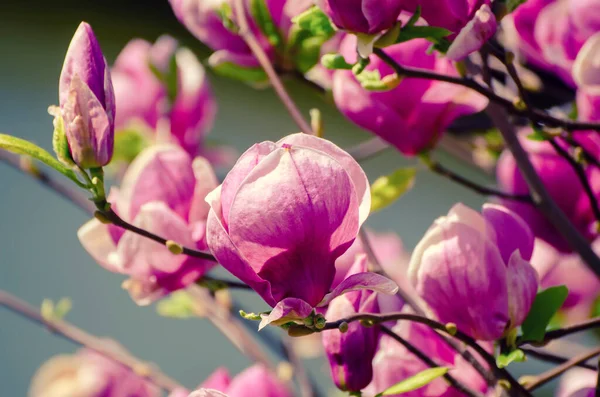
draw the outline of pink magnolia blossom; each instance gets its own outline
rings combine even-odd
[[[591,241],[598,235],[595,226],[595,219],[589,199],[578,177],[568,162],[555,151],[549,143],[536,141],[526,138],[530,130],[524,130],[520,136],[521,144],[528,153],[531,161],[546,188],[557,204],[565,213],[582,234]],[[531,228],[536,236],[544,240],[560,250],[566,252],[570,251],[570,247],[558,232],[535,207],[528,204],[507,200],[503,203],[521,216]],[[515,159],[509,151],[505,151],[500,157],[497,167],[497,178],[500,185],[503,189],[511,193],[522,194],[528,193],[528,187],[516,164]],[[600,154],[600,141],[596,134],[578,133],[574,138],[592,154]],[[588,166],[585,170],[589,182],[596,197],[600,197],[600,171],[595,167]]]
[[[505,29],[507,46],[524,56],[526,60],[536,66],[547,70],[556,74],[568,84],[574,85],[572,74],[573,64],[579,52],[590,37],[600,31],[600,3],[596,0],[530,0],[518,7],[516,11],[504,19],[502,23]]]
[[[288,136],[276,143],[264,142],[254,145],[243,154],[220,186],[206,197],[211,206],[207,227],[207,243],[220,264],[255,290],[274,309],[260,326],[283,319],[307,317],[317,305],[326,305],[333,297],[351,289],[367,285],[389,289],[391,281],[375,274],[356,275],[348,279],[327,296],[335,275],[335,260],[347,250],[357,236],[358,229],[367,217],[370,209],[370,196],[368,180],[359,165],[351,156],[327,140],[300,133]]]
[[[134,161],[126,172],[120,189],[112,189],[108,199],[113,210],[123,219],[141,228],[185,246],[202,250],[207,248],[205,241],[206,221],[209,209],[204,199],[209,191],[216,187],[217,181],[212,169],[206,160],[199,157],[193,160],[184,150],[174,145],[157,145],[144,150]],[[83,246],[98,263],[109,271],[124,274],[130,277],[123,285],[138,304],[146,304],[172,291],[183,288],[195,281],[214,265],[212,262],[183,255],[174,255],[164,246],[132,232],[126,231],[113,225],[106,225],[94,218],[79,229],[78,236]]]
[[[354,33],[373,34],[377,34],[390,28],[396,23],[397,19],[404,7],[403,0],[355,0],[351,1],[337,0],[315,0],[315,2],[331,19],[338,28]]]
[[[377,135],[395,147],[405,155],[415,155],[424,150],[433,147],[451,123],[460,116],[475,113],[483,109],[487,104],[487,99],[471,90],[447,83],[424,79],[404,78],[396,88],[382,92],[369,91],[363,88],[351,71],[339,70],[334,74],[333,93],[337,108],[351,121]],[[422,39],[415,39],[410,41],[385,48],[386,53],[400,64],[434,71],[444,74],[457,75],[450,61],[427,53],[430,43]],[[373,56],[366,71],[378,71],[382,78],[395,72],[378,57]],[[342,44],[341,53],[351,63],[355,58],[356,39],[349,35]]]
[[[434,331],[426,326],[406,321],[398,323],[391,329],[441,366],[447,366],[451,368],[449,373],[463,384],[475,390],[485,394],[487,390],[487,385],[484,379]],[[391,337],[382,335],[378,351],[373,361],[374,373],[373,380],[363,392],[363,397],[372,397],[399,382],[429,368],[426,364]],[[413,397],[429,396],[442,397],[460,397],[464,394],[453,388],[443,379],[436,379],[425,386],[413,391],[392,396]]]
[[[561,380],[555,396],[558,397],[593,397],[596,393],[596,387],[598,375],[597,372],[585,369],[576,368],[569,371],[561,377]]]
[[[426,302],[441,321],[455,323],[459,329],[479,340],[495,340],[503,336],[505,332],[520,325],[524,321],[535,298],[538,287],[538,277],[535,270],[528,261],[532,255],[534,239],[531,231],[523,219],[503,206],[485,204],[481,214],[461,204],[456,204],[447,215],[437,219],[414,250],[409,267],[409,277],[422,299]]]
[[[260,65],[244,40],[237,32],[226,25],[223,20],[223,10],[231,10],[231,14],[224,12],[231,21],[236,21],[236,8],[233,0],[215,0],[211,1],[199,0],[170,0],[174,13],[184,26],[197,38],[213,50],[214,52],[209,59],[209,64],[214,68],[234,66],[251,71],[261,71]],[[292,26],[292,18],[306,10],[312,5],[312,0],[266,0],[265,4],[276,29],[278,36],[283,42],[276,46],[261,30],[254,20],[250,10],[251,1],[244,0],[246,16],[254,35],[272,63],[276,63],[281,67],[287,67],[291,65],[281,61],[280,47],[289,39]]]
[[[373,377],[373,368],[371,362],[376,352],[379,339],[379,327],[365,327],[357,321],[349,324],[346,333],[336,329],[323,332],[322,337],[325,352],[328,358],[331,370],[331,375],[336,385],[340,390],[354,392],[360,391],[370,383]],[[330,302],[325,316],[328,321],[336,321],[360,313],[372,313],[376,314],[380,312],[377,293],[367,290],[353,291],[337,297]],[[367,259],[365,254],[361,254],[356,259],[355,263],[348,272],[347,276],[367,272]]]
[[[488,4],[484,4],[475,14],[473,18],[462,28],[451,44],[446,54],[446,58],[457,61],[462,60],[470,54],[478,50],[495,34],[497,27],[497,22],[493,13]]]
[[[28,395],[30,397],[119,397],[123,396],[134,397],[158,397],[162,395],[159,388],[136,374],[130,369],[100,354],[88,349],[81,349],[76,354],[55,356],[42,365],[35,374],[31,383]],[[115,349],[124,350],[121,346],[111,341]]]
[[[63,128],[67,140],[69,153],[58,153],[59,157],[64,156],[83,168],[92,168],[101,167],[109,163],[113,154],[115,103],[113,88],[107,64],[97,40],[89,24],[82,22],[75,33],[67,51],[60,77],[59,86],[59,100],[60,108],[51,107],[49,111],[55,118],[55,128]]]
[[[217,392],[214,397],[292,397],[293,395],[289,388],[269,370],[261,365],[257,364],[246,369],[231,379],[227,369],[223,368],[218,368],[200,385],[198,390],[189,395],[191,397],[213,397],[212,394],[201,394],[209,392],[206,390]],[[187,397],[189,394],[182,394],[186,391],[180,390],[182,397]],[[180,397],[178,395],[169,397]]]
[[[158,134],[157,140],[171,141],[180,145],[192,156],[197,155],[206,134],[212,126],[216,114],[217,106],[204,69],[193,53],[185,48],[177,48],[177,41],[168,36],[161,36],[154,45],[142,39],[135,39],[129,42],[119,55],[112,70],[116,101],[116,129],[130,128],[133,123],[140,122]],[[177,91],[175,98],[171,98],[167,85],[154,74],[151,67],[166,76],[173,72],[170,68],[173,58],[176,65]]]
[[[546,288],[562,285],[566,285],[570,291],[562,309],[567,324],[588,319],[592,313],[594,304],[600,296],[600,281],[581,259],[578,254],[563,254],[542,240],[537,238],[531,262],[539,274],[541,287]],[[594,251],[600,252],[600,240],[596,240],[593,244]]]

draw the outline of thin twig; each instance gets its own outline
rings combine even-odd
[[[243,282],[216,278],[211,276],[205,275],[200,279],[195,282],[200,286],[218,289],[235,289],[252,290],[252,288]]]
[[[94,208],[94,204],[78,191],[70,188],[58,182],[47,174],[44,170],[38,168],[31,158],[24,156],[19,156],[0,149],[0,160],[11,166],[13,168],[29,175],[35,179],[40,183],[46,186],[72,203],[84,212],[89,215],[93,214]]]
[[[440,163],[429,158],[422,157],[424,162],[431,171],[447,178],[481,195],[497,197],[515,201],[533,204],[533,200],[529,194],[512,194],[478,184],[464,177],[445,167]]]
[[[0,290],[0,305],[27,319],[40,324],[46,327],[52,332],[70,341],[93,350],[119,363],[128,368],[140,376],[147,379],[159,387],[167,391],[171,391],[183,387],[179,383],[162,372],[158,368],[155,364],[142,361],[124,350],[117,350],[105,343],[103,339],[97,337],[71,324],[64,320],[55,320],[49,321],[43,318],[39,310],[4,290]]]
[[[230,311],[221,305],[210,295],[208,291],[192,284],[187,290],[190,295],[200,305],[198,308],[199,314],[206,316],[211,323],[241,352],[253,361],[275,371],[275,367],[260,346],[254,335],[247,330],[238,318],[231,315]]]
[[[287,92],[280,79],[276,71],[270,61],[268,56],[258,42],[250,28],[246,17],[246,13],[244,5],[244,0],[236,0],[234,3],[234,9],[239,30],[239,34],[244,40],[267,75],[278,96],[302,132],[313,135],[313,132],[309,125],[303,117],[300,111],[292,99]]]
[[[596,317],[572,325],[546,332],[545,336],[542,343],[547,343],[553,340],[559,339],[565,336],[593,329],[600,328],[600,317]],[[530,343],[531,342],[525,341],[518,341],[517,345],[520,346]]]
[[[600,206],[586,174],[585,170],[582,165],[577,162],[555,139],[549,139],[548,141],[557,153],[568,162],[571,167],[576,174],[590,202],[591,208],[597,223],[600,222]]]
[[[549,382],[555,378],[561,375],[568,370],[596,356],[600,355],[600,348],[596,348],[588,352],[585,352],[552,369],[537,376],[532,380],[527,382],[526,387],[528,391],[532,391],[540,387]]]
[[[429,357],[415,346],[387,327],[379,324],[379,327],[383,333],[389,336],[401,344],[410,352],[431,368],[439,367],[440,366]],[[483,394],[473,390],[460,382],[447,372],[443,377],[447,380],[450,385],[460,392],[471,397],[483,397]]]
[[[357,162],[365,161],[373,157],[390,148],[391,146],[380,138],[378,137],[374,137],[358,144],[347,149],[347,151]]]
[[[101,215],[113,224],[117,226],[152,240],[162,245],[166,245],[168,240],[155,234],[131,224],[119,217],[110,207],[108,210],[98,211]],[[192,257],[217,262],[216,258],[212,254],[202,251],[182,246],[182,254]]]
[[[299,389],[301,397],[316,397],[315,394],[316,393],[314,385],[311,380],[304,366],[293,347],[292,345],[291,347],[292,341],[290,337],[284,336],[282,342],[282,344],[286,346],[286,350],[288,354],[289,362],[294,369],[294,375],[298,382]]]
[[[472,79],[440,74],[429,70],[404,66],[398,64],[380,48],[376,48],[373,53],[390,65],[399,76],[440,81],[462,86],[469,88],[488,98],[493,103],[514,115],[525,117],[527,116],[527,112],[521,109],[517,109],[512,102],[500,96]],[[556,118],[541,110],[533,109],[531,115],[532,121],[539,122],[551,127],[560,127],[567,131],[588,130],[600,131],[600,123],[582,122]]]
[[[527,355],[539,360],[557,364],[562,364],[570,360],[570,358],[565,357],[552,353],[536,349],[520,348]],[[578,363],[577,366],[583,368],[589,369],[594,371],[599,370],[597,366],[585,363]]]

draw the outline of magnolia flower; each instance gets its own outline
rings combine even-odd
[[[130,129],[133,123],[140,122],[150,129],[157,132],[159,140],[171,141],[180,145],[192,156],[197,155],[204,137],[213,124],[217,107],[204,68],[192,52],[185,48],[177,48],[178,44],[176,40],[168,36],[162,36],[153,44],[141,39],[135,39],[129,42],[119,55],[112,69],[116,100],[116,129]],[[174,78],[175,86],[170,88],[166,82]],[[160,74],[164,77],[160,80],[156,73]],[[166,128],[166,137],[160,137],[164,133]]]
[[[597,372],[585,369],[576,368],[569,371],[561,377],[560,383],[556,393],[556,397],[591,397],[595,396],[598,376]]]
[[[160,235],[181,245],[202,250],[207,248],[205,241],[206,221],[209,208],[204,199],[209,191],[215,188],[217,181],[212,169],[206,160],[199,157],[193,160],[184,150],[174,145],[156,145],[144,150],[132,163],[125,174],[120,189],[113,189],[108,198],[112,209],[123,219],[145,230]],[[132,232],[93,219],[79,229],[78,236],[83,246],[98,263],[109,271],[124,274],[130,277],[123,285],[138,304],[148,304],[170,292],[183,288],[194,282],[213,266],[214,262],[182,255],[173,255],[167,247]]]
[[[130,369],[100,354],[88,349],[82,349],[75,354],[55,356],[42,365],[35,374],[31,383],[28,395],[30,397],[116,397],[121,396],[142,397],[158,397],[162,395],[159,388],[136,374]],[[122,347],[113,342],[115,349],[123,350]]]
[[[450,46],[446,54],[446,58],[457,61],[461,60],[470,54],[480,49],[484,43],[494,36],[497,28],[497,24],[496,19],[488,4],[484,4],[475,14],[473,18],[460,31]]]
[[[346,70],[337,70],[334,75],[333,88],[334,100],[339,110],[351,121],[375,134],[394,146],[405,155],[414,155],[435,145],[450,124],[458,117],[480,111],[487,105],[487,99],[471,90],[447,83],[425,79],[405,78],[396,87],[384,92],[369,91],[363,88],[352,71]],[[390,46],[385,48],[386,53],[401,65],[415,67],[452,75],[457,73],[448,59],[438,58],[433,54],[428,54],[429,42],[423,39],[415,39],[407,42]],[[394,73],[388,65],[377,57],[373,56],[365,72],[378,72],[383,79]],[[355,60],[355,38],[349,35],[342,44],[341,53],[350,63]]]
[[[99,45],[90,25],[82,21],[75,33],[67,51],[60,77],[59,86],[59,108],[52,107],[48,110],[55,118],[55,128],[59,137],[55,137],[55,150],[62,161],[69,163],[73,162],[84,169],[102,167],[110,162],[113,152],[115,105],[113,88],[108,67]],[[57,142],[64,133],[68,146],[62,147]]]
[[[376,352],[379,336],[379,327],[365,327],[358,322],[348,323],[348,328],[344,333],[337,329],[323,332],[322,337],[325,352],[329,361],[332,377],[339,390],[354,392],[360,391],[370,383],[373,377],[372,360]],[[332,300],[328,307],[325,317],[330,321],[336,321],[360,313],[379,313],[378,294],[368,290],[349,292]],[[347,274],[350,276],[367,271],[367,255],[363,254],[357,257],[355,263]]]
[[[461,204],[456,204],[447,215],[437,219],[414,250],[409,267],[409,277],[422,299],[426,302],[441,321],[455,323],[460,330],[479,340],[495,340],[501,337],[508,331],[518,326],[524,321],[535,298],[538,287],[538,277],[535,270],[528,261],[532,255],[534,239],[531,231],[522,218],[506,208],[499,205],[485,204],[481,214]]]
[[[288,136],[276,143],[264,142],[254,145],[243,154],[220,186],[206,197],[211,206],[207,227],[207,243],[221,265],[251,287],[274,309],[260,326],[285,318],[303,318],[308,316],[317,305],[325,305],[335,296],[350,288],[369,285],[374,288],[393,289],[391,281],[374,274],[355,275],[341,284],[325,299],[335,276],[335,260],[348,249],[356,237],[360,226],[367,218],[370,208],[369,184],[364,172],[352,157],[329,141],[301,133]]]
[[[581,182],[569,163],[554,150],[550,143],[536,141],[526,138],[527,130],[520,135],[521,146],[528,152],[529,158],[546,188],[556,203],[585,237],[592,241],[598,234],[595,224],[596,220],[594,216],[590,201]],[[566,252],[570,251],[570,247],[558,232],[534,206],[505,199],[502,203],[520,215],[531,228],[536,236],[546,241],[559,250]],[[500,185],[507,192],[517,194],[524,194],[529,192],[528,187],[511,153],[506,150],[501,156],[497,165],[497,178]],[[589,134],[579,134],[575,135],[575,139],[591,153],[600,154],[600,141],[595,133]],[[588,166],[585,170],[589,182],[596,197],[600,197],[600,170],[594,167]]]
[[[338,28],[354,33],[361,33],[370,35],[379,33],[390,28],[396,23],[397,19],[404,7],[403,0],[360,0],[351,2],[336,0],[315,0],[315,2],[331,19]]]

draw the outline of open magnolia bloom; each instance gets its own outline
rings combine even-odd
[[[145,149],[133,162],[125,174],[120,190],[113,188],[108,198],[113,211],[126,221],[136,226],[162,236],[184,246],[202,250],[206,248],[205,235],[208,206],[204,200],[207,193],[218,184],[212,169],[206,160],[200,157],[193,160],[182,148],[174,145],[157,145]],[[138,304],[148,304],[170,292],[183,288],[194,282],[213,266],[214,262],[182,255],[173,255],[167,247],[130,231],[126,231],[116,226],[103,224],[97,219],[92,219],[80,228],[78,236],[83,246],[98,263],[109,271],[124,274],[130,277],[123,285]]]
[[[261,322],[261,328],[274,321],[286,321],[305,318],[310,315],[316,306],[324,306],[336,296],[348,290],[360,288],[372,288],[394,293],[397,287],[392,281],[373,273],[357,274],[345,280],[328,295],[336,273],[335,260],[350,247],[356,237],[360,226],[368,216],[370,208],[370,193],[368,181],[362,169],[351,156],[329,141],[301,133],[288,136],[277,142],[264,142],[254,145],[243,154],[220,186],[206,197],[211,207],[207,225],[207,243],[221,265],[251,287],[275,310]]]
[[[409,276],[419,295],[431,308],[442,322],[452,322],[462,331],[479,340],[495,340],[501,338],[508,331],[522,324],[530,310],[538,289],[538,274],[529,262],[533,251],[534,239],[532,232],[523,219],[505,207],[499,205],[485,204],[481,213],[458,203],[444,216],[437,219],[414,250],[409,269]]]

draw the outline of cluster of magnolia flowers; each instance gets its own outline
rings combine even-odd
[[[289,134],[278,141],[256,143],[242,154],[221,182],[212,167],[230,164],[233,153],[229,148],[203,145],[218,110],[205,71],[193,53],[165,35],[152,44],[139,39],[129,42],[110,69],[90,26],[82,22],[70,44],[59,81],[59,105],[49,110],[55,117],[54,148],[66,174],[90,191],[98,210],[95,217],[77,232],[83,247],[104,269],[127,276],[123,285],[137,304],[146,305],[196,283],[219,265],[257,293],[273,310],[250,317],[261,321],[258,328],[280,326],[296,337],[320,334],[335,386],[354,395],[375,396],[431,366],[407,346],[415,347],[478,395],[492,393],[495,387],[442,335],[423,323],[389,320],[383,328],[367,321],[349,321],[357,314],[424,313],[454,335],[457,331],[491,354],[515,351],[519,327],[527,321],[540,290],[566,284],[570,291],[556,317],[565,325],[591,317],[600,293],[600,282],[538,208],[529,202],[504,199],[485,204],[480,211],[458,203],[434,222],[410,255],[404,253],[399,237],[371,232],[358,236],[372,208],[370,183],[356,159],[332,142],[308,133]],[[214,51],[207,62],[215,72],[258,86],[269,79],[238,23],[241,3],[248,29],[268,61],[282,74],[299,73],[332,93],[337,108],[351,121],[381,138],[406,156],[416,156],[434,147],[455,119],[484,110],[490,98],[451,81],[402,76],[389,63],[451,78],[464,77],[467,69],[481,66],[470,58],[502,29],[501,42],[520,59],[554,74],[576,91],[577,121],[600,121],[600,0],[529,0],[501,19],[487,0],[384,0],[340,1],[276,0],[234,1],[170,0],[175,16],[201,41]],[[160,390],[148,380],[100,354],[85,349],[74,355],[53,358],[40,369],[31,386],[31,397],[159,396]],[[531,128],[523,128],[518,137],[541,180],[560,209],[591,244],[600,233],[590,194],[600,200],[600,168],[583,161],[584,184],[571,166],[548,141],[532,138]],[[219,369],[195,390],[177,389],[170,397],[291,397],[289,385],[258,363],[232,379]],[[508,194],[529,195],[528,183],[508,149],[498,158],[497,182]],[[560,396],[594,394],[596,375],[592,371],[565,378]],[[409,393],[416,396],[465,395],[444,379],[436,378]],[[600,142],[596,131],[579,131],[571,137],[586,156],[600,158]],[[104,166],[112,171],[120,185],[104,192]],[[512,100],[516,91],[509,84],[498,89],[499,97]],[[485,373],[491,363],[479,363]],[[517,66],[524,78],[529,71]]]

